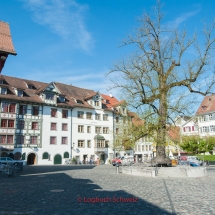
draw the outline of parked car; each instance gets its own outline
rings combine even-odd
[[[116,158],[112,160],[112,165],[114,166],[118,163],[120,165],[129,165],[134,164],[134,157],[132,156],[124,156],[120,157],[116,157]]]
[[[8,157],[0,157],[0,164],[4,164],[13,165],[19,166],[20,170],[20,172],[23,168],[23,161],[21,160],[13,160],[12,158]]]
[[[199,157],[195,156],[188,156],[187,159],[188,163],[189,161],[190,166],[198,166],[202,165],[202,161],[197,158]]]
[[[122,163],[122,161],[124,157],[116,157],[116,158],[112,160],[112,165],[114,166],[118,163],[120,166]]]

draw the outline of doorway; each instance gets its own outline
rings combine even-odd
[[[62,156],[58,154],[56,156],[55,154],[54,160],[54,164],[62,164]]]
[[[36,163],[36,155],[34,153],[30,153],[27,158],[27,165],[35,165]]]

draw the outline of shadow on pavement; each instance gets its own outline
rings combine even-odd
[[[95,165],[34,165],[30,166],[26,165],[28,166],[23,166],[23,172],[22,170],[21,175],[32,174],[46,173],[53,172],[65,171],[72,170],[76,170],[81,169],[79,170],[86,169],[91,169],[95,167]]]
[[[55,172],[57,173],[53,173],[33,175],[22,174],[24,175],[13,178],[0,178],[1,182],[0,187],[0,197],[1,201],[0,208],[0,214],[17,214],[40,215],[44,214],[49,215],[61,215],[83,214],[81,215],[90,214],[144,214],[154,214],[158,215],[161,214],[170,215],[174,213],[166,211],[161,208],[135,196],[122,190],[105,190],[103,189],[92,181],[88,179],[73,178],[64,173]],[[68,166],[64,166],[59,169],[58,166],[53,166],[53,168],[49,167],[50,171],[70,170],[74,168],[93,168],[93,166],[84,166],[78,167]],[[34,173],[43,172],[43,168],[38,166],[36,167],[30,168],[29,173],[34,172]]]

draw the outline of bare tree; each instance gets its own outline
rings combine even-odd
[[[108,74],[112,82],[111,88],[121,89],[126,98],[126,102],[132,107],[138,110],[144,110],[145,115],[144,120],[150,124],[150,127],[154,129],[156,134],[156,147],[157,161],[162,163],[169,162],[165,154],[165,148],[166,136],[169,127],[168,123],[171,119],[172,113],[181,113],[192,102],[184,103],[186,97],[195,94],[207,95],[211,93],[215,83],[213,63],[214,57],[215,39],[214,35],[215,21],[210,24],[210,26],[204,25],[202,33],[204,40],[199,41],[196,33],[189,39],[185,30],[180,31],[173,26],[163,25],[164,15],[161,10],[161,5],[159,1],[152,16],[146,13],[139,19],[140,27],[136,30],[135,35],[131,35],[124,41],[122,46],[134,46],[135,50],[130,56],[116,63]]]

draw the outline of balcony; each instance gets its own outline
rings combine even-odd
[[[94,147],[94,152],[97,153],[106,153],[107,155],[107,152],[108,148],[102,147]]]

